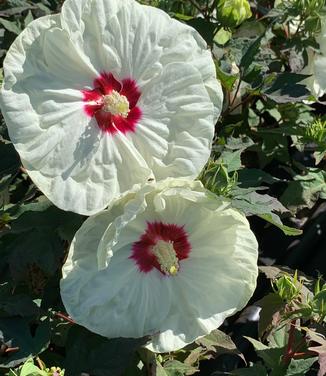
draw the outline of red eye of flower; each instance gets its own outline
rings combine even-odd
[[[135,261],[140,271],[146,273],[155,268],[165,275],[176,275],[179,270],[179,261],[188,258],[191,250],[191,245],[188,240],[188,236],[183,227],[175,224],[167,224],[160,222],[148,222],[145,232],[141,235],[139,241],[132,244],[132,255],[129,257]]]
[[[141,112],[140,108],[136,106],[141,95],[139,90],[135,81],[129,78],[124,79],[120,82],[114,78],[113,73],[103,73],[93,81],[93,90],[83,90],[83,99],[85,103],[84,108],[87,115],[91,117],[95,117],[99,127],[103,131],[113,134],[119,131],[123,133],[131,132],[135,132],[137,124],[141,117]]]

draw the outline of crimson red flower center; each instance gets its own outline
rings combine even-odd
[[[83,95],[83,99],[85,103],[84,110],[87,115],[95,118],[100,129],[105,132],[112,134],[119,132],[125,133],[130,132],[134,132],[142,114],[141,109],[137,106],[141,93],[138,88],[136,82],[130,78],[123,79],[120,83],[112,74],[104,72],[93,81],[93,89],[88,89],[82,90]]]
[[[183,226],[155,221],[156,222],[147,222],[147,227],[145,231],[140,237],[138,241],[132,244],[132,253],[130,258],[134,260],[140,271],[146,273],[150,272],[154,268],[155,268],[165,275],[172,276],[178,273],[180,266],[180,261],[188,258],[191,250],[191,245],[188,240],[188,236]]]

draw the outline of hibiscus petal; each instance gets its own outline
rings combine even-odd
[[[63,6],[61,15],[41,18],[30,23],[11,46],[4,62],[4,82],[0,102],[11,138],[19,153],[27,171],[37,186],[60,208],[87,215],[94,214],[108,205],[114,197],[124,194],[138,184],[143,184],[149,179],[163,179],[169,176],[196,177],[209,156],[216,117],[221,110],[222,94],[220,85],[216,79],[214,63],[205,43],[195,30],[171,18],[162,11],[141,5],[133,0],[66,0]]]
[[[165,352],[177,350],[221,325],[225,318],[235,313],[246,305],[256,287],[258,244],[245,217],[235,210],[228,208],[229,204],[214,196],[197,181],[169,179],[156,184],[149,184],[116,202],[110,209],[88,219],[77,233],[71,247],[67,261],[63,268],[63,278],[61,282],[61,295],[68,313],[80,324],[101,335],[109,337],[138,337],[153,335],[147,348],[156,352]],[[147,236],[155,243],[158,237],[173,243],[176,239],[173,234],[183,228],[183,235],[191,245],[191,249],[184,258],[179,259],[180,268],[174,274],[164,274],[156,267],[147,270],[140,268],[133,252],[142,250],[134,248]],[[142,257],[148,255],[151,264],[154,250],[149,247]]]

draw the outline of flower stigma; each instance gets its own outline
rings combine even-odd
[[[103,96],[103,105],[102,110],[106,112],[108,112],[115,116],[115,115],[119,115],[123,117],[123,118],[127,118],[128,115],[130,111],[129,107],[129,103],[127,97],[118,93],[117,91],[113,90],[110,94],[106,95]]]
[[[172,242],[168,241],[158,240],[156,244],[152,248],[152,252],[156,257],[159,264],[162,272],[165,274],[173,276],[177,274],[179,270],[179,261],[174,248]]]

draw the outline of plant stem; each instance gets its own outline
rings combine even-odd
[[[57,312],[54,314],[58,317],[59,317],[72,324],[75,324],[75,322],[70,318],[62,313],[58,312]]]
[[[286,365],[287,364],[289,363],[294,353],[293,351],[295,336],[296,320],[292,320],[290,323],[290,327],[289,332],[288,342],[285,354],[284,353],[283,360]]]

